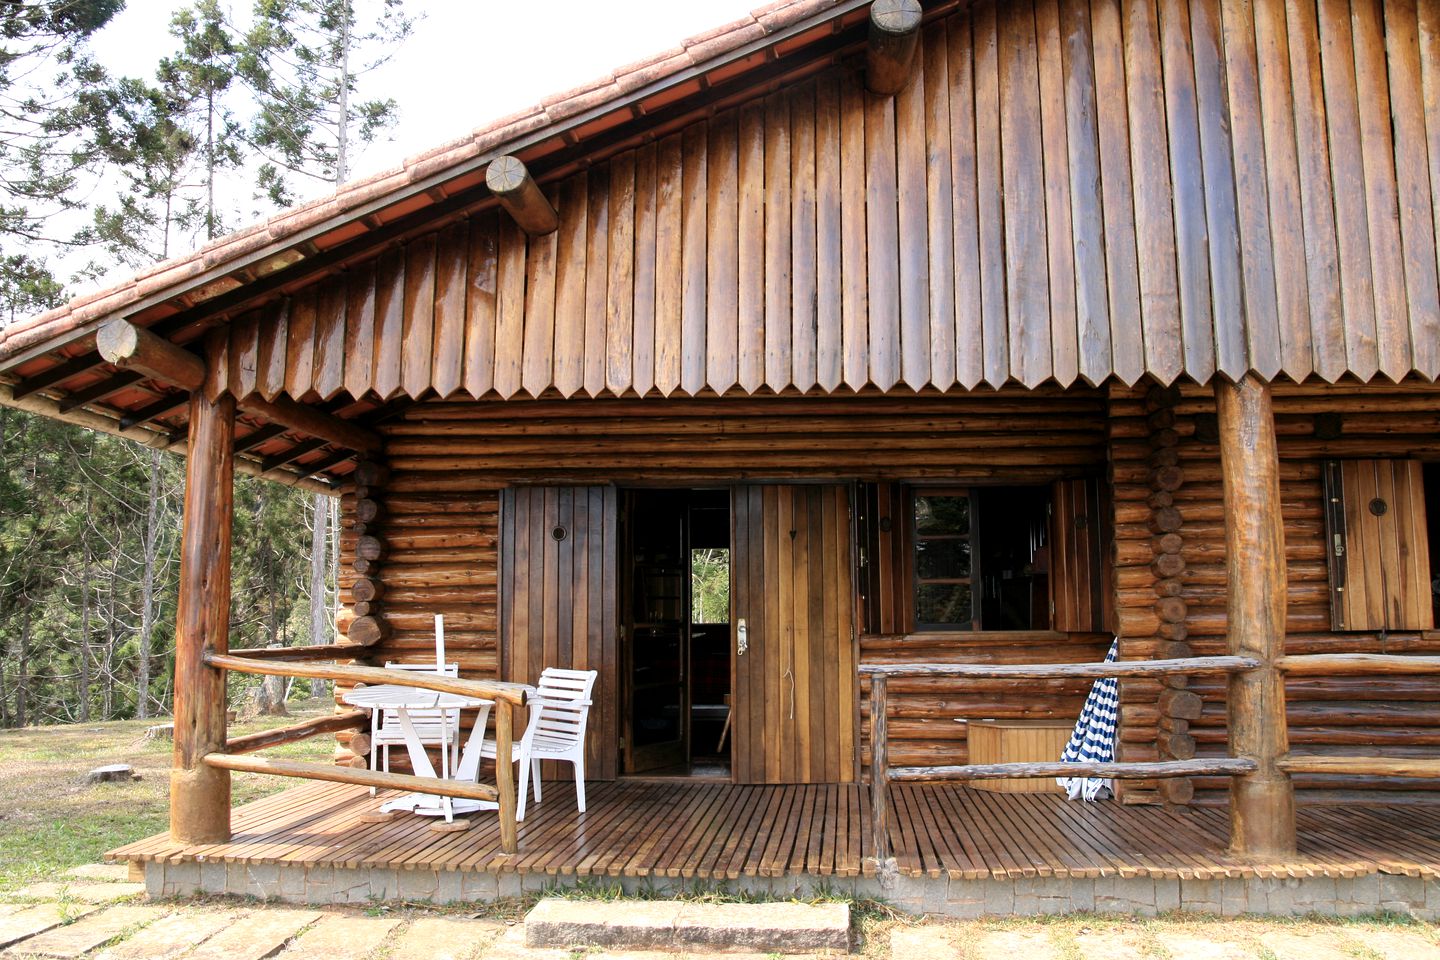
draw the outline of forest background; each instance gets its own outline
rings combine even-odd
[[[0,326],[62,304],[74,289],[174,255],[346,180],[356,153],[384,138],[399,116],[394,99],[366,96],[367,79],[411,37],[416,21],[400,0],[251,0],[239,11],[216,0],[196,0],[157,14],[153,28],[167,32],[168,49],[144,76],[113,76],[94,55],[90,42],[124,10],[124,0],[55,0],[0,5]],[[0,727],[152,716],[167,711],[171,695],[174,610],[184,463],[177,456],[0,407]],[[231,643],[235,647],[327,642],[334,630],[337,500],[237,475]],[[281,711],[292,690],[274,681],[231,691],[263,712]]]

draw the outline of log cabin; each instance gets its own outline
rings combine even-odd
[[[1440,631],[1440,280],[1440,5],[1432,0],[784,0],[306,205],[0,333],[0,402],[188,456],[179,616],[171,832],[118,849],[156,893],[232,892],[325,902],[357,896],[474,899],[592,875],[645,883],[728,882],[781,893],[825,883],[932,911],[1095,909],[1440,911]],[[411,789],[413,775],[367,770],[355,713],[252,741],[226,740],[226,670],[375,683],[380,664],[427,657],[439,613],[461,677],[412,683],[493,699],[502,758],[525,725],[525,687],[550,665],[598,671],[586,747],[592,804],[584,815],[561,787],[517,824],[510,761],[451,791],[500,804],[461,832],[435,832],[413,817],[377,823],[368,787]],[[344,519],[341,635],[327,647],[261,652],[227,649],[231,479],[236,469],[341,498]],[[1116,756],[1085,771],[1116,779],[1110,803],[1072,803],[1041,780],[1063,772],[1044,744],[1067,735],[1095,678],[1120,679]],[[266,745],[338,730],[334,766],[249,757]],[[231,813],[232,771],[315,780]],[[721,605],[696,599],[701,554]]]

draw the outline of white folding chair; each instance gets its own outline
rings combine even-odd
[[[407,711],[422,744],[441,746],[441,777],[448,778],[451,769],[458,764],[460,733],[460,714],[459,710],[416,709]],[[388,708],[371,712],[371,744],[369,767],[375,770],[378,753],[385,773],[390,771],[390,746],[406,744],[397,709]],[[458,664],[444,662],[445,651],[443,615],[435,615],[436,659],[434,663],[404,663],[389,661],[384,664],[386,669],[420,673],[436,673],[450,677],[458,677]]]
[[[585,737],[592,692],[598,672],[545,668],[535,692],[528,700],[529,721],[513,758],[519,765],[517,820],[524,820],[527,795],[527,780],[532,783],[535,801],[539,803],[542,797],[540,763],[544,760],[567,761],[574,765],[578,811],[582,813],[586,810],[584,781]],[[482,756],[495,758],[495,741],[487,738],[482,745]]]

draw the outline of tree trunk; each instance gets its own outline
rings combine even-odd
[[[17,727],[24,727],[27,722],[29,675],[29,650],[32,613],[29,598],[22,598],[22,623],[17,654],[17,673],[14,718]]]
[[[115,704],[116,677],[115,672],[115,661],[117,626],[116,612],[117,596],[119,585],[118,568],[123,551],[117,546],[113,551],[109,577],[109,590],[106,605],[106,639],[101,677],[102,683],[102,720],[116,719]]]
[[[91,499],[87,491],[85,502],[86,525],[82,529],[82,549],[83,555],[81,628],[78,649],[79,670],[78,675],[78,718],[81,723],[90,720],[90,657],[91,569],[92,557],[89,537],[88,518],[90,514]]]
[[[147,512],[144,535],[140,633],[138,641],[137,688],[137,718],[144,719],[149,718],[152,644],[155,619],[155,580],[159,538],[160,464],[161,450],[151,448],[150,453]]]
[[[329,551],[327,531],[330,508],[330,498],[318,493],[312,499],[312,533],[309,594],[310,612],[310,644],[319,645],[329,643],[328,616],[329,592],[327,588]],[[324,688],[322,682],[311,687],[312,696]]]

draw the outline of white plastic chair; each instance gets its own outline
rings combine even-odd
[[[441,777],[448,778],[451,769],[458,765],[460,733],[460,712],[456,710],[431,710],[418,709],[407,711],[422,744],[441,746]],[[406,742],[400,723],[398,709],[372,710],[369,769],[376,769],[377,752],[380,756],[383,771],[390,772],[390,746],[403,746]],[[445,650],[443,616],[435,615],[436,659],[434,664],[386,662],[385,669],[422,673],[435,673],[450,677],[458,677],[458,663],[444,663]]]
[[[540,764],[543,760],[567,761],[574,765],[578,812],[585,813],[585,737],[592,692],[599,672],[546,668],[543,672],[534,694],[528,700],[529,722],[512,759],[519,764],[516,819],[523,822],[527,796],[527,780],[532,783],[536,804],[542,799]],[[486,739],[482,746],[482,756],[495,759],[495,740]]]

